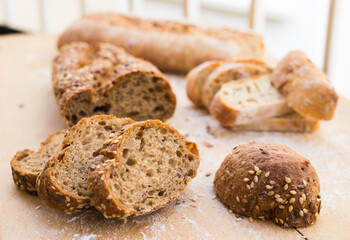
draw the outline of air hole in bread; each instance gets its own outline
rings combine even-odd
[[[136,164],[138,162],[134,159],[130,158],[128,158],[126,163],[127,165],[132,166]]]
[[[85,117],[87,115],[86,112],[81,110],[80,112],[79,110],[79,115],[83,117]]]
[[[106,122],[104,121],[99,121],[98,124],[102,126],[106,125]]]
[[[187,174],[187,176],[188,176],[192,177],[194,173],[195,172],[191,169],[190,169]]]
[[[104,125],[104,129],[107,131],[109,131],[113,129],[110,125],[106,125],[105,127]]]
[[[126,158],[128,154],[129,149],[125,148],[124,150],[123,148],[123,157]]]
[[[96,112],[94,113],[99,112],[108,113],[109,109],[110,111],[111,105],[112,104],[107,104],[100,106],[96,106],[93,110],[93,112]]]
[[[76,124],[78,119],[76,115],[74,113],[71,117],[71,121],[72,121],[74,125]]]
[[[156,112],[160,111],[164,111],[164,106],[158,106],[154,108],[155,113]]]
[[[146,176],[151,177],[153,177],[155,175],[155,171],[152,169],[150,169],[146,171]]]
[[[182,153],[179,149],[178,151],[177,149],[176,154],[178,157],[182,157]]]

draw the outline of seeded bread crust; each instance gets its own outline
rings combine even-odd
[[[165,120],[171,117],[175,111],[176,103],[176,98],[168,81],[165,76],[152,64],[141,59],[136,58],[128,54],[122,49],[110,44],[104,43],[93,45],[81,42],[75,42],[62,46],[58,55],[53,62],[52,70],[52,82],[57,102],[59,106],[61,115],[68,126],[76,124],[81,118],[101,114],[113,114],[119,117],[130,117],[136,120],[157,119]]]
[[[211,102],[215,95],[220,89],[223,84],[230,81],[239,80],[258,75],[267,74],[271,73],[272,69],[263,62],[259,60],[253,59],[249,59],[247,60],[239,60],[228,62],[217,67],[206,77],[201,90],[201,95],[202,103],[205,107],[209,109]]]
[[[226,204],[235,212],[239,214],[263,220],[271,220],[277,224],[286,227],[305,227],[315,223],[321,208],[320,183],[316,172],[309,160],[303,157],[285,145],[277,144],[250,142],[250,143],[237,146],[232,151],[225,159],[221,165],[215,176],[214,183],[214,188],[221,201]]]
[[[36,180],[39,173],[35,171],[37,169],[25,169],[23,165],[23,161],[29,161],[28,166],[26,167],[30,167],[31,162],[35,162],[44,165],[53,156],[54,156],[60,152],[62,140],[67,130],[62,130],[57,132],[50,134],[45,141],[41,143],[40,149],[36,152],[32,150],[26,149],[17,152],[11,161],[11,167],[13,179],[17,187],[21,190],[28,192],[32,194],[37,195],[36,186]],[[60,141],[60,144],[55,143]]]
[[[125,218],[130,216],[143,214],[158,209],[177,197],[184,189],[189,181],[195,177],[199,166],[199,154],[197,146],[194,142],[190,142],[175,129],[169,125],[156,120],[150,120],[143,122],[139,122],[128,125],[122,128],[121,131],[116,134],[116,136],[106,142],[102,148],[101,152],[105,157],[102,162],[98,162],[91,167],[88,176],[88,188],[89,196],[95,208],[103,214],[105,218]],[[118,156],[124,153],[121,147],[122,144],[128,141],[129,136],[133,130],[140,128],[143,129],[152,128],[165,129],[177,135],[179,141],[184,141],[186,149],[193,157],[190,169],[191,173],[183,175],[184,185],[175,192],[171,198],[167,195],[162,195],[164,198],[168,196],[169,198],[163,201],[155,202],[151,209],[147,210],[139,209],[135,209],[127,204],[123,204],[116,196],[112,187],[110,176],[113,172],[113,168],[115,168],[119,165],[128,163],[122,163]],[[142,174],[140,172],[140,179]],[[147,142],[144,144],[147,146]]]
[[[68,154],[73,155],[70,153],[72,146],[73,148],[72,142],[76,134],[83,130],[82,128],[89,126],[93,122],[113,122],[117,125],[121,125],[123,126],[134,122],[133,120],[124,118],[120,119],[115,117],[112,115],[99,115],[88,118],[84,118],[81,120],[68,131],[62,143],[62,150],[58,156],[50,159],[45,166],[44,170],[42,172],[38,177],[36,182],[38,195],[48,206],[60,211],[70,214],[70,213],[79,212],[92,207],[90,200],[87,195],[79,195],[72,191],[67,191],[63,186],[63,179],[59,179],[55,176],[56,168],[59,164],[71,164],[73,168],[73,160],[66,156]],[[84,139],[82,139],[75,145],[83,144]],[[70,183],[76,181],[76,179],[69,179]],[[97,155],[93,154],[91,155],[98,160]],[[80,173],[87,175],[88,173],[86,168],[86,172]],[[84,149],[81,148],[81,154],[83,154]],[[114,129],[115,132],[121,130],[120,129]],[[113,127],[109,130],[113,132]],[[94,147],[98,149],[99,145]]]
[[[263,55],[263,46],[262,37],[256,34],[246,33],[225,28],[218,29],[203,27],[171,21],[158,21],[138,18],[115,13],[88,14],[76,22],[61,35],[58,42],[58,47],[73,41],[82,41],[90,43],[104,42],[108,42],[124,48],[128,52],[134,56],[142,58],[151,62],[164,71],[182,72],[186,72],[203,62],[210,60],[228,58],[261,58]]]
[[[307,56],[306,54],[300,51],[292,51],[279,62],[272,75],[272,82],[286,98],[288,105],[301,115],[308,118],[312,118],[320,120],[331,120],[334,115],[338,98],[338,97],[334,89],[331,85],[324,72],[317,67]]]

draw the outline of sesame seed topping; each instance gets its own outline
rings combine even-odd
[[[240,199],[237,195],[236,197],[236,201],[239,202],[240,202]]]
[[[244,178],[243,181],[246,182],[251,181],[247,178]]]
[[[103,174],[105,172],[103,171],[99,171],[98,174]]]
[[[241,220],[241,218],[236,218],[236,222],[240,222]]]
[[[279,218],[279,221],[283,224],[284,223],[283,219]]]
[[[279,205],[280,210],[281,209],[282,209],[286,208],[282,205]]]
[[[246,209],[242,207],[241,210],[242,211],[244,212],[245,210]]]
[[[273,202],[270,203],[270,207],[272,208],[275,204],[274,200]]]
[[[254,176],[254,180],[257,184],[258,180],[258,176]]]
[[[289,203],[294,203],[295,202],[295,198],[291,198],[289,201]]]
[[[285,184],[283,188],[285,190],[289,189],[288,188],[288,184]]]
[[[290,192],[293,196],[294,194],[295,196],[296,192],[295,190],[291,190]]]
[[[274,195],[274,191],[269,191],[267,195],[270,196]]]
[[[255,166],[254,165],[254,169],[256,172],[259,171],[259,167]]]
[[[303,184],[306,186],[307,185],[307,181],[305,180],[303,180]]]
[[[275,218],[276,223],[280,222],[279,221],[278,218]]]
[[[256,205],[255,208],[258,212],[260,209],[258,205]]]
[[[276,193],[275,198],[280,198],[281,197],[278,193],[277,195]]]
[[[305,185],[301,184],[297,186],[299,190],[300,189],[304,189],[305,187]]]
[[[303,204],[304,200],[301,196],[299,199],[300,204]]]
[[[71,211],[75,208],[72,207],[70,207],[69,210]]]
[[[65,198],[66,202],[70,202],[70,199],[67,195]]]
[[[242,161],[241,164],[241,166],[245,165],[247,161]]]
[[[291,183],[291,179],[287,177],[285,177],[285,181],[288,183]]]
[[[248,202],[247,199],[242,199],[243,204],[244,203],[247,203]]]
[[[233,213],[233,212],[230,208],[229,213]]]
[[[98,165],[97,164],[96,169],[98,169],[102,166]]]
[[[253,174],[256,173],[252,170],[249,170],[248,172],[249,174]]]
[[[267,172],[265,175],[266,179],[268,176],[269,178],[270,172]]]
[[[246,184],[246,187],[249,191],[250,189],[250,185]]]
[[[253,188],[254,186],[254,182],[251,182],[250,187]]]
[[[306,196],[303,192],[302,197],[304,200],[305,202],[306,198]]]
[[[282,203],[284,200],[281,198],[277,198],[276,201],[280,203]]]
[[[105,178],[105,175],[102,175],[101,178],[102,182]]]
[[[212,197],[212,200],[214,200],[218,197],[216,195]]]
[[[272,189],[273,187],[269,185],[266,185],[266,189]]]
[[[304,212],[301,210],[300,209],[299,213],[302,218],[304,216]]]
[[[254,221],[253,220],[251,216],[248,220],[250,223]]]
[[[256,175],[258,176],[263,172],[260,170],[258,171],[257,171]]]
[[[271,180],[270,183],[272,185],[276,184],[276,182]]]
[[[293,207],[291,204],[288,209],[290,213],[291,211],[292,213]]]
[[[112,199],[112,197],[110,193],[106,198],[108,201],[108,199]]]
[[[309,212],[308,211],[306,208],[303,208],[303,211],[305,214]]]

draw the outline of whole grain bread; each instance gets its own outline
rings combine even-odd
[[[155,66],[150,63],[127,54],[124,50],[113,45],[105,43],[90,45],[86,43],[79,42],[75,42],[62,46],[58,55],[53,62],[52,81],[57,102],[59,106],[61,115],[69,127],[75,124],[82,118],[100,114],[113,114],[119,117],[129,117],[136,120],[157,119],[165,120],[171,117],[175,111],[176,103],[176,98],[167,79]]]
[[[78,212],[91,207],[91,203],[87,193],[87,180],[88,170],[91,164],[103,158],[98,151],[110,135],[118,131],[124,126],[128,124],[133,123],[133,119],[121,118],[117,118],[112,115],[99,115],[88,118],[84,118],[80,121],[68,131],[66,136],[63,140],[62,147],[62,151],[56,156],[51,158],[47,163],[37,180],[37,189],[39,197],[49,206],[55,209],[69,213]]]
[[[279,62],[272,75],[272,81],[275,87],[279,89],[280,91],[286,98],[288,105],[304,117],[322,120],[330,120],[333,118],[335,111],[338,97],[334,89],[331,85],[324,72],[317,67],[306,55],[306,54],[300,51],[292,51]]]
[[[214,181],[214,188],[221,201],[229,206],[235,213],[263,220],[271,220],[280,226],[289,227],[305,227],[315,223],[321,208],[320,183],[316,172],[309,160],[303,157],[285,145],[278,144],[250,142],[234,148],[230,154],[225,159],[216,173]]]
[[[201,101],[204,106],[209,109],[211,102],[215,95],[220,89],[223,84],[230,81],[238,80],[248,78],[248,77],[271,73],[272,69],[263,62],[255,59],[249,59],[247,60],[239,60],[228,62],[217,67],[206,77],[201,88]]]
[[[50,134],[45,141],[41,143],[40,149],[36,152],[32,150],[26,149],[17,152],[10,162],[11,166],[12,173],[13,179],[18,188],[24,191],[26,191],[32,194],[37,194],[36,185],[36,181],[37,177],[43,169],[48,160],[52,157],[57,155],[61,151],[62,141],[66,133],[66,130],[62,130],[57,132]]]
[[[288,107],[284,98],[271,84],[270,78],[270,74],[263,75],[259,75],[242,80],[232,81],[223,84],[220,90],[218,91],[213,100],[210,107],[210,112],[213,117],[218,120],[221,125],[225,127],[231,127],[235,125],[250,123],[261,119],[283,115],[291,111],[292,110]]]
[[[289,132],[293,132],[310,133],[314,132],[318,130],[320,126],[320,122],[317,120],[303,117],[297,113],[291,112],[278,117],[272,117],[258,120],[247,124],[235,125],[230,128],[236,130],[262,131],[268,131]]]
[[[87,15],[76,22],[65,31],[60,37],[58,42],[58,46],[75,41],[82,41],[90,43],[107,42],[114,44],[123,48],[132,55],[142,58],[151,62],[164,71],[182,72],[186,72],[203,62],[211,60],[227,58],[261,58],[263,55],[263,46],[262,37],[255,34],[242,32],[225,28],[213,28],[203,27],[171,21],[160,21],[144,19],[128,16],[117,13],[99,13]]]
[[[88,177],[88,190],[89,196],[94,206],[107,218],[125,218],[132,215],[151,212],[163,206],[180,195],[182,190],[184,190],[188,182],[196,176],[198,165],[199,167],[199,155],[196,143],[190,142],[175,129],[169,125],[156,120],[149,120],[144,122],[139,122],[126,126],[111,139],[106,142],[100,152],[106,157],[101,162],[91,165]]]

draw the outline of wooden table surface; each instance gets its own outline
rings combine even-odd
[[[303,234],[309,239],[350,239],[350,101],[341,97],[335,117],[332,121],[322,123],[320,130],[313,134],[238,132],[229,131],[220,127],[205,111],[194,108],[185,95],[185,81],[183,76],[168,75],[178,99],[178,104],[175,114],[168,122],[193,141],[197,142],[201,156],[201,163],[198,175],[178,199],[161,209],[149,215],[132,219],[125,223],[119,220],[107,220],[96,213],[84,213],[69,215],[48,208],[36,197],[18,190],[11,179],[10,160],[17,150],[26,148],[38,149],[40,142],[46,138],[47,134],[66,127],[59,114],[52,90],[50,76],[51,61],[56,52],[56,37],[45,35],[18,35],[14,36],[0,37],[0,192],[0,239],[151,239],[301,239]],[[232,213],[217,199],[213,199],[213,176],[224,158],[234,146],[252,140],[286,144],[301,154],[309,158],[319,175],[321,186],[322,204],[323,208],[316,224],[307,228],[293,229],[284,229],[268,221],[255,220],[251,223],[245,218],[236,223],[236,216]]]

